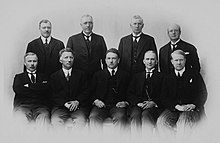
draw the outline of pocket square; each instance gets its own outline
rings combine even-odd
[[[189,82],[192,83],[193,79],[191,78]]]
[[[185,55],[191,54],[189,52],[185,52]]]
[[[42,81],[42,83],[47,83],[47,81]]]

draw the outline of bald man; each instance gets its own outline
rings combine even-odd
[[[199,58],[197,53],[197,49],[191,44],[184,41],[180,38],[181,33],[181,29],[179,25],[175,24],[171,24],[167,29],[168,36],[170,40],[167,44],[162,47],[159,52],[159,61],[160,71],[166,74],[167,74],[171,73],[174,69],[173,65],[171,63],[170,59],[170,55],[173,51],[178,49],[184,51],[186,55],[186,66],[185,64],[186,69],[191,69],[200,72],[200,67]]]

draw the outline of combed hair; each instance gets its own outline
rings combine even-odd
[[[49,20],[45,19],[41,20],[39,23],[39,28],[42,22],[43,23],[48,23],[49,22],[51,26],[52,26],[51,22]]]
[[[59,56],[61,57],[64,52],[70,52],[74,55],[73,56],[75,55],[74,51],[70,48],[66,47],[68,48],[61,49],[59,52]]]
[[[134,15],[131,20],[132,22],[132,19],[140,19],[142,22],[143,24],[143,20],[141,16],[139,15]]]
[[[172,55],[177,54],[184,56],[185,59],[186,57],[185,52],[181,50],[176,50],[171,53],[171,58],[172,60]]]
[[[24,59],[25,60],[27,56],[31,55],[34,56],[34,54],[37,58],[38,61],[38,57],[37,54],[36,54],[32,52],[27,52],[26,54],[25,52]]]
[[[152,50],[147,50],[144,55],[145,58],[145,54],[148,53],[154,53],[156,57],[156,61],[158,57],[157,58],[157,54],[156,51]]]
[[[115,48],[111,48],[107,50],[105,55],[107,55],[109,53],[113,53],[117,54],[118,58],[120,58],[120,54],[118,50]]]

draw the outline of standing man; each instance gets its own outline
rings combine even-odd
[[[53,73],[60,69],[61,69],[61,65],[59,62],[59,51],[64,48],[64,43],[59,40],[56,39],[51,36],[51,32],[52,26],[50,21],[45,19],[44,19],[40,21],[39,25],[39,29],[41,36],[38,38],[30,42],[27,47],[26,52],[33,52],[37,54],[38,58],[38,66],[37,68],[38,72],[43,73],[45,73],[48,77]]]
[[[73,36],[69,37],[67,44],[67,47],[72,49],[75,53],[75,55],[74,68],[82,70],[86,72],[86,75],[89,81],[91,80],[94,73],[106,67],[105,61],[105,55],[107,48],[103,37],[92,32],[93,28],[93,20],[92,16],[88,15],[83,15],[81,19],[81,23],[80,24],[82,28],[82,32]]]
[[[63,49],[59,52],[60,56],[60,62],[62,65],[62,69],[59,70],[51,75],[50,82],[52,93],[51,99],[52,103],[51,122],[53,126],[58,127],[68,124],[74,124],[78,127],[82,127],[85,125],[88,115],[88,111],[87,107],[88,103],[87,99],[88,97],[87,82],[86,83],[84,72],[76,69],[73,69],[72,67],[74,59],[74,54],[71,48],[66,48],[64,49]]]
[[[44,125],[49,123],[49,109],[47,105],[47,98],[49,97],[48,92],[49,88],[48,87],[47,76],[43,74],[38,73],[37,68],[38,62],[38,58],[36,54],[31,52],[29,52],[25,54],[24,59],[24,64],[26,68],[26,69],[23,73],[17,74],[15,76],[13,84],[13,89],[15,93],[14,102],[14,109],[16,117],[22,121],[27,123],[35,122],[39,125]]]
[[[147,129],[152,131],[152,129],[155,125],[158,118],[163,109],[160,100],[160,95],[162,86],[163,74],[159,73],[157,68],[155,67],[157,64],[157,56],[155,51],[150,50],[145,53],[143,60],[143,62],[145,66],[145,71],[140,72],[135,74],[132,79],[128,89],[127,96],[128,94],[128,100],[131,105],[131,126],[134,128],[140,129],[141,125],[146,128],[143,129],[147,130]]]
[[[194,46],[180,39],[181,31],[181,30],[180,26],[176,24],[171,24],[167,29],[168,36],[170,40],[171,41],[161,48],[159,53],[160,71],[166,74],[173,72],[174,68],[172,64],[170,59],[171,59],[170,55],[173,51],[178,49],[184,51],[186,55],[186,66],[185,64],[186,69],[191,69],[200,72],[200,66],[197,50]]]
[[[119,53],[117,49],[112,48],[108,50],[107,50],[105,59],[107,66],[104,70],[96,72],[94,76],[93,83],[93,88],[92,96],[93,94],[92,100],[94,107],[93,107],[89,117],[91,127],[102,127],[103,122],[106,118],[110,116],[112,118],[113,122],[116,127],[123,128],[126,126],[127,120],[126,112],[126,108],[125,108],[128,104],[126,100],[126,92],[128,83],[128,79],[129,75],[128,73],[120,69],[118,66],[120,59]]]
[[[150,36],[143,33],[142,30],[144,26],[143,19],[138,15],[136,15],[132,17],[131,21],[130,26],[132,30],[132,34],[126,36],[122,38],[121,38],[118,49],[121,54],[121,60],[120,65],[122,69],[128,72],[132,75],[138,72],[146,70],[145,69],[143,62],[144,53],[148,50],[153,50],[157,52],[156,45],[153,37]]]
[[[163,105],[164,105],[166,109],[161,115],[158,119],[158,123],[157,123],[159,130],[164,129],[171,129],[169,131],[174,131],[173,129],[177,127],[177,132],[179,132],[183,129],[187,127],[191,127],[203,117],[204,113],[204,105],[206,101],[207,97],[207,90],[204,82],[202,77],[199,72],[185,67],[187,61],[186,56],[184,51],[180,50],[175,50],[171,55],[171,62],[174,67],[174,71],[172,72],[164,78],[161,95],[161,101]],[[169,130],[166,130],[164,133]]]

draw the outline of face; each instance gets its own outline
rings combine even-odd
[[[143,60],[144,65],[145,64],[146,69],[150,71],[150,70],[154,68],[157,63],[157,59],[155,53],[149,52],[147,52],[147,54],[146,52]]]
[[[172,57],[171,62],[176,70],[178,71],[182,70],[185,66],[186,60],[184,56],[180,54],[172,54]]]
[[[142,20],[140,19],[132,19],[130,26],[134,34],[136,34],[136,35],[140,33],[141,32],[144,25]]]
[[[93,21],[92,17],[83,17],[81,20],[80,26],[81,24],[82,29],[86,34],[90,34],[92,32],[93,26]]]
[[[170,26],[169,26],[167,30],[168,30],[168,35],[171,41],[175,42],[176,41],[180,38],[181,30],[180,32],[180,27],[177,25],[172,25]]]
[[[61,63],[63,68],[68,70],[72,67],[74,59],[73,54],[70,52],[63,52],[61,57],[60,58],[60,63]]]
[[[42,37],[43,36],[44,38],[48,38],[51,34],[51,26],[50,22],[46,22],[48,23],[41,23],[39,29]]]
[[[117,55],[117,54],[110,52],[108,53],[107,53],[105,61],[106,61],[107,67],[111,68],[112,69],[116,68],[120,60]]]
[[[26,56],[24,64],[26,66],[26,70],[27,69],[32,72],[36,70],[37,68],[38,60],[36,55],[29,55],[27,56]]]

